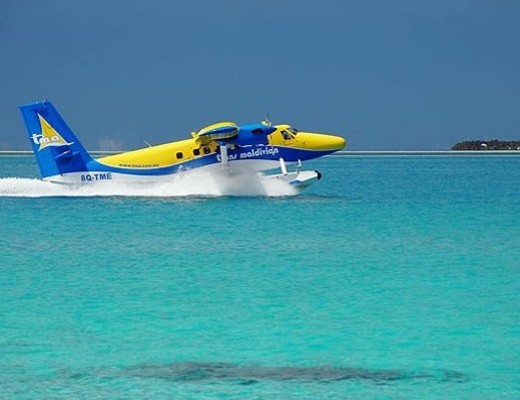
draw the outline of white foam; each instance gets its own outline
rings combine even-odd
[[[189,171],[173,176],[166,181],[150,183],[120,183],[113,181],[94,182],[78,185],[63,184],[48,182],[37,179],[33,179],[14,177],[0,178],[0,197],[62,197],[125,196],[144,197],[225,196],[290,196],[298,193],[291,185],[281,180],[263,178],[255,173],[232,175],[213,171],[211,172]]]

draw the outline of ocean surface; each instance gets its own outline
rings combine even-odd
[[[263,194],[243,182],[219,196],[205,180],[173,182],[175,187],[141,187],[72,189],[40,182],[33,156],[0,157],[0,399],[520,399],[520,156],[336,156],[305,163],[307,167],[322,171],[324,179],[297,196],[272,187]]]

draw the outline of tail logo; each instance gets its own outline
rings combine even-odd
[[[31,136],[33,143],[40,146],[38,152],[47,147],[56,147],[70,145],[74,142],[68,143],[40,114],[37,114],[40,122],[41,130],[41,134],[33,133]]]

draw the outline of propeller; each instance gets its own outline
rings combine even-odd
[[[266,116],[264,120],[261,122],[265,125],[271,127],[273,125],[271,121],[270,120],[270,114],[268,109],[266,112]]]

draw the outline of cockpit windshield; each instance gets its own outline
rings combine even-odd
[[[292,127],[287,127],[286,129],[281,131],[282,136],[285,140],[289,140],[294,138],[298,133],[299,131],[296,129]]]

